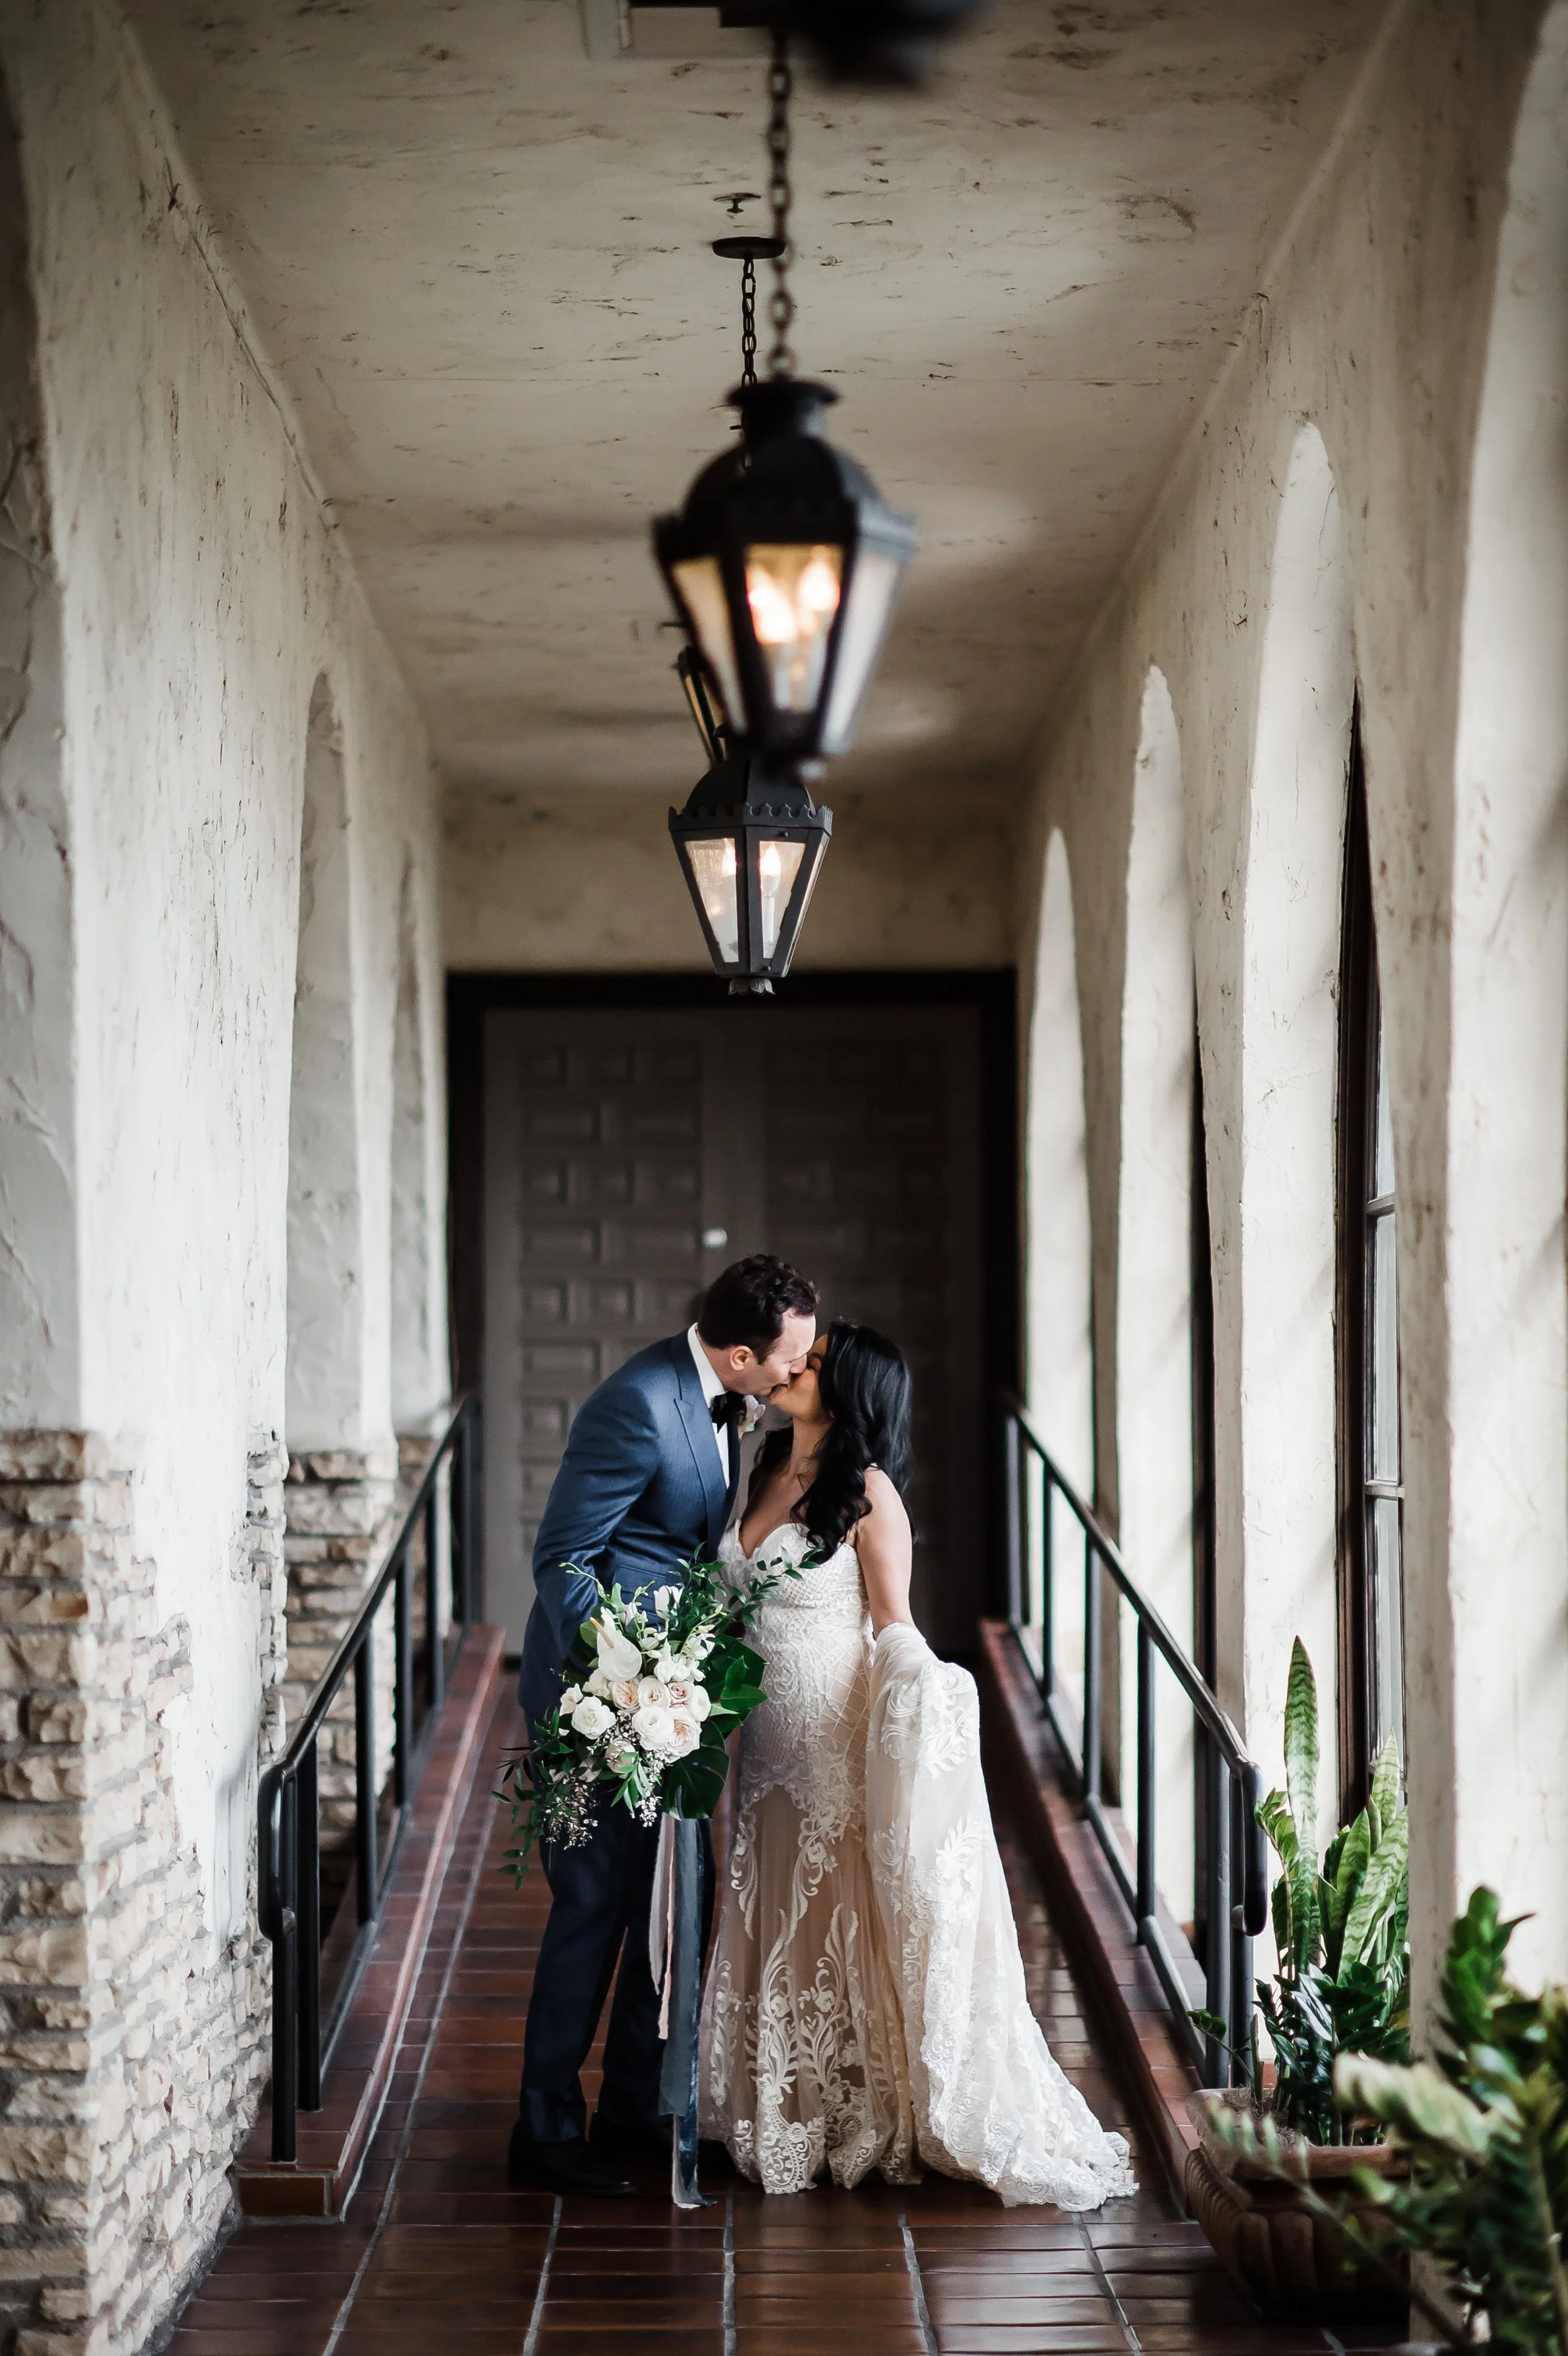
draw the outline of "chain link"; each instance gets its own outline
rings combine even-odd
[[[754,261],[749,254],[743,258],[741,283],[741,320],[742,386],[754,386],[757,381],[755,360],[757,343],[755,303],[756,284]]]
[[[791,205],[789,105],[793,86],[786,32],[774,28],[768,81],[770,110],[766,138],[769,169],[768,194],[773,214],[773,232],[782,248],[773,263],[774,283],[768,307],[773,337],[768,358],[768,372],[773,380],[792,376],[796,362],[788,339],[795,315],[795,304],[786,275],[794,254],[789,237],[789,217]]]

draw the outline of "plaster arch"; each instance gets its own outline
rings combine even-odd
[[[1030,1409],[1058,1462],[1086,1497],[1093,1498],[1094,1478],[1092,1238],[1083,1056],[1072,889],[1066,846],[1061,831],[1053,829],[1046,850],[1029,1048],[1026,1155],[1027,1275],[1027,1384]],[[1059,1671],[1076,1707],[1081,1707],[1083,1609],[1081,1544],[1072,1519],[1060,1505],[1052,1529],[1056,1560],[1055,1631]]]
[[[60,594],[53,555],[26,203],[16,136],[4,86],[0,81],[0,1429],[71,1427],[83,1421],[76,1116],[74,869],[62,759],[64,731]]]
[[[1525,1982],[1568,1965],[1568,1292],[1563,1224],[1568,1084],[1568,0],[1546,13],[1517,122],[1497,262],[1470,487],[1456,733],[1448,1162],[1449,1542],[1446,1587],[1413,1565],[1405,1593],[1412,1792],[1430,1795],[1413,1815],[1413,1937],[1429,1972],[1454,1912],[1479,1879],[1498,1888],[1508,1912],[1528,1912],[1512,1950]]]
[[[1193,1472],[1191,1280],[1195,1017],[1194,952],[1180,744],[1169,689],[1160,669],[1150,666],[1141,701],[1126,874],[1122,1016],[1116,1301],[1116,1451],[1119,1540],[1135,1580],[1190,1653],[1194,1638]],[[1192,1717],[1173,1690],[1158,1695],[1158,1836],[1161,1884],[1182,1920],[1192,1913],[1193,1869]],[[1122,1789],[1127,1805],[1134,1789],[1135,1654],[1129,1624],[1122,1629]]]
[[[1221,1614],[1221,1683],[1242,1695],[1245,1735],[1268,1780],[1283,1771],[1283,1695],[1293,1637],[1305,1641],[1317,1677],[1326,1757],[1331,1757],[1337,1674],[1337,1413],[1334,1323],[1337,1231],[1338,990],[1349,757],[1354,691],[1350,589],[1340,503],[1321,434],[1304,423],[1291,444],[1274,546],[1251,765],[1242,983],[1241,1403],[1243,1591],[1240,1614]],[[1323,1829],[1333,1825],[1337,1798],[1331,1775],[1319,1780]]]
[[[290,1106],[287,1235],[287,1354],[285,1407],[287,1443],[294,1452],[365,1448],[367,1283],[358,1046],[356,1020],[354,880],[342,734],[329,681],[324,672],[314,684],[306,731],[299,873],[299,908]]]

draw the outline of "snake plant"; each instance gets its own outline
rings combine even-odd
[[[1408,2053],[1408,1821],[1400,1799],[1400,1762],[1396,1739],[1391,1735],[1379,1755],[1366,1807],[1334,1837],[1318,1864],[1316,1852],[1317,1790],[1319,1752],[1317,1695],[1309,1656],[1298,1636],[1293,1644],[1285,1712],[1285,1792],[1271,1791],[1257,1814],[1283,1868],[1271,1896],[1279,1967],[1274,1985],[1258,1984],[1259,2005],[1274,2048],[1275,2076],[1272,2108],[1285,2123],[1316,2143],[1344,2141],[1346,2118],[1334,2101],[1334,2068],[1338,2055],[1352,2051],[1386,2062],[1402,2062]]]

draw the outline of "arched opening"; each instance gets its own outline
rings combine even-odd
[[[1339,503],[1323,440],[1310,424],[1297,431],[1290,452],[1275,546],[1261,664],[1253,763],[1243,935],[1241,1414],[1243,1537],[1242,1596],[1221,1599],[1221,1622],[1232,1613],[1241,1629],[1241,1680],[1249,1744],[1269,1777],[1283,1764],[1282,1710],[1290,1645],[1298,1633],[1310,1652],[1323,1700],[1327,1745],[1337,1655],[1337,1431],[1335,1342],[1338,1012],[1342,861],[1354,680],[1349,581]],[[1325,1829],[1337,1810],[1331,1779],[1324,1779]]]
[[[309,712],[304,767],[289,1141],[286,1434],[293,1451],[365,1446],[363,1399],[365,1298],[362,1255],[362,1202],[353,966],[353,892],[342,738],[325,675],[315,682]]]
[[[41,407],[36,372],[37,326],[29,277],[27,220],[15,134],[0,84],[0,1428],[68,1428],[82,1421],[76,1207],[73,870],[61,762],[64,732],[59,595],[51,544]]]
[[[1117,1530],[1125,1560],[1143,1590],[1189,1651],[1195,1630],[1193,1361],[1194,962],[1180,747],[1169,690],[1160,670],[1150,668],[1142,701],[1126,880],[1126,917],[1121,1040],[1121,1122],[1116,1304]],[[1191,1714],[1176,1693],[1157,1696],[1161,1885],[1181,1920],[1191,1919],[1194,1874]],[[1121,1788],[1129,1804],[1135,1786],[1133,1742],[1136,1706],[1131,1617],[1122,1605]]]
[[[1083,1044],[1072,885],[1066,847],[1060,830],[1051,832],[1046,856],[1029,1045],[1027,1130],[1028,1318],[1027,1374],[1030,1411],[1061,1467],[1086,1496],[1093,1497],[1094,1474],[1092,1240]],[[1083,1710],[1083,1548],[1077,1526],[1058,1498],[1052,1522],[1054,1649],[1057,1675],[1076,1710]],[[1026,1600],[1028,1620],[1039,1624],[1039,1592]],[[1037,1589],[1042,1568],[1038,1558],[1026,1569]],[[1038,1496],[1029,1517],[1035,1532],[1041,1526]]]
[[[397,983],[393,1040],[389,1229],[391,1412],[396,1431],[416,1433],[442,1402],[445,1388],[438,1371],[432,1300],[431,1176],[431,1125],[413,863],[410,853],[405,858],[399,902]]]
[[[1447,1243],[1449,1516],[1412,1494],[1406,1582],[1407,1713],[1413,1829],[1428,1856],[1427,1872],[1412,1878],[1417,1959],[1430,1969],[1453,1911],[1480,1879],[1499,1890],[1506,1911],[1528,1912],[1510,1954],[1519,1977],[1562,1970],[1568,1940],[1568,1284],[1564,1264],[1564,1155],[1568,1129],[1568,453],[1563,391],[1568,383],[1568,4],[1548,10],[1518,119],[1498,261],[1472,476],[1456,760]],[[1379,813],[1371,809],[1375,877]]]

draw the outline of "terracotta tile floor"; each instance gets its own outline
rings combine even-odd
[[[1159,2183],[1148,2179],[1136,2198],[1082,2220],[1051,2209],[1006,2211],[984,2190],[934,2178],[911,2191],[880,2187],[768,2201],[705,2156],[704,2181],[715,2205],[690,2222],[675,2215],[653,2174],[635,2201],[563,2201],[507,2187],[503,2152],[514,2112],[527,1991],[549,1897],[538,1878],[518,1896],[498,1869],[505,1826],[483,1772],[463,1823],[390,2095],[346,2222],[327,2227],[243,2222],[187,2306],[169,2343],[173,2356],[613,2356],[678,2347],[682,2356],[801,2356],[839,2347],[858,2356],[1008,2356],[1008,2351],[1201,2351],[1207,2356],[1319,2356],[1360,2342],[1260,2325]],[[1125,2099],[1103,2061],[1032,1872],[1001,1828],[1034,2006],[1062,2064],[1106,2120],[1127,2126]],[[503,1690],[486,1740],[489,1757],[517,1738],[516,1708]]]

